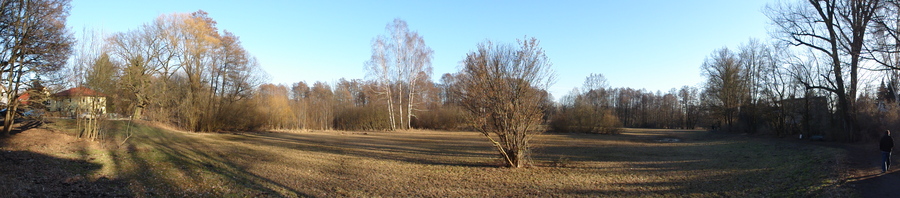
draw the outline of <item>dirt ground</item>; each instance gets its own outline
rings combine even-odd
[[[0,191],[4,197],[109,197],[130,196],[125,190],[125,182],[110,180],[106,175],[92,174],[103,167],[101,163],[92,162],[96,160],[87,151],[99,149],[99,145],[94,142],[79,140],[73,136],[57,133],[44,129],[30,129],[0,141],[0,179]]]
[[[40,128],[28,130],[0,141],[0,175],[9,180],[0,180],[0,192],[8,192],[14,197],[48,196],[53,197],[219,197],[223,196],[254,197],[535,197],[582,197],[687,196],[691,197],[802,196],[852,196],[852,191],[842,184],[844,149],[802,143],[696,131],[629,129],[619,135],[565,134],[543,134],[535,138],[532,167],[518,169],[500,168],[501,161],[491,146],[479,133],[434,131],[372,132],[319,131],[291,133],[195,133],[172,131],[118,121],[109,128],[116,133],[100,143],[77,139],[67,132]],[[132,137],[122,143],[124,133],[134,133]]]

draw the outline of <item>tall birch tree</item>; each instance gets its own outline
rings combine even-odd
[[[406,22],[398,18],[386,26],[387,35],[378,35],[372,42],[372,58],[366,62],[365,67],[369,79],[375,81],[379,88],[377,93],[388,102],[387,108],[392,131],[398,128],[408,129],[411,127],[410,123],[417,105],[415,98],[420,94],[419,81],[423,79],[430,79],[432,71],[431,61],[433,50],[425,44],[423,37],[414,31],[410,31]]]

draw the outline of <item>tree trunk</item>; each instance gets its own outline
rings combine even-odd
[[[408,86],[408,91],[407,98],[408,96],[407,111],[407,115],[406,113],[407,119],[407,123],[406,127],[407,129],[411,129],[411,119],[412,115],[413,97],[413,92],[414,90],[412,84],[410,84],[409,88]]]
[[[391,125],[390,127],[391,131],[397,130],[396,129],[395,119],[394,115],[393,106],[393,101],[391,89],[389,86],[386,86],[388,102],[389,118]]]
[[[404,118],[403,120],[404,115],[403,106],[403,94],[402,83],[398,83],[398,105],[399,111],[398,111],[400,115],[398,116],[399,118],[399,124],[401,129],[405,128],[406,124],[404,124]]]

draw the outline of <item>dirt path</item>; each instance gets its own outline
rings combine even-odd
[[[893,166],[887,173],[882,174],[880,169],[881,155],[877,149],[877,145],[873,144],[866,145],[848,146],[848,150],[850,154],[849,163],[851,169],[849,171],[849,178],[846,184],[854,188],[861,197],[882,197],[886,198],[893,197],[900,197],[900,171],[900,164],[897,163],[896,151],[893,157]]]

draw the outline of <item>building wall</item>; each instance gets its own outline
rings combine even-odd
[[[106,97],[80,96],[78,97],[72,97],[60,98],[51,100],[48,106],[48,110],[52,112],[61,112],[63,116],[74,116],[80,113],[93,111],[101,115],[105,115],[107,111],[106,110]]]

